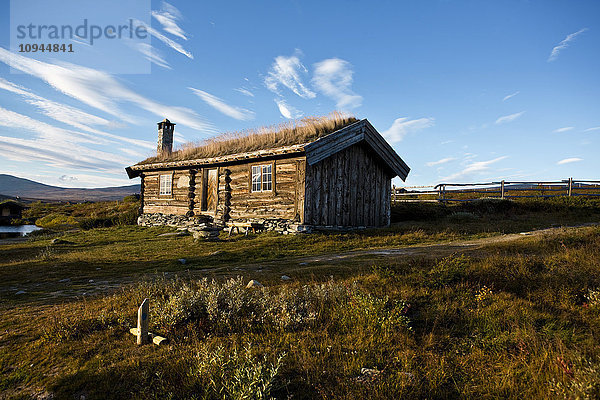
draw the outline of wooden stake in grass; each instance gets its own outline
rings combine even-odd
[[[148,325],[149,305],[149,301],[146,297],[142,303],[138,310],[137,338],[137,344],[142,345],[148,343]]]

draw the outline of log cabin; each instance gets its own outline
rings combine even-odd
[[[12,200],[7,200],[0,202],[0,225],[10,224],[13,220],[22,218],[22,211],[28,207],[19,202]]]
[[[141,177],[141,219],[160,215],[164,224],[165,216],[173,216],[175,221],[184,221],[188,226],[195,221],[210,221],[225,226],[240,223],[275,221],[291,226],[343,228],[354,227],[382,227],[390,225],[391,179],[398,176],[405,181],[410,169],[367,119],[358,120],[351,117],[342,117],[338,115],[313,120],[278,131],[233,138],[213,141],[213,153],[200,146],[196,149],[172,151],[174,124],[167,119],[158,123],[158,143],[157,156],[126,168],[129,178]],[[244,143],[261,142],[258,149],[255,144],[251,151],[239,146],[240,141]],[[312,135],[297,134],[304,129]]]

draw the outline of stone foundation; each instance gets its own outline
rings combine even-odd
[[[262,226],[264,231],[275,231],[284,234],[311,233],[312,229],[309,225],[302,225],[295,221],[284,219],[255,219],[231,220],[224,224],[219,221],[216,224],[212,218],[207,216],[189,217],[182,215],[174,215],[158,213],[152,214],[142,214],[138,219],[138,225],[143,226],[170,226],[181,230],[185,229],[192,233],[199,231],[212,231],[218,229],[229,230],[230,227],[237,224],[252,223]]]
[[[312,232],[312,228],[308,225],[304,225],[300,224],[296,221],[284,219],[250,219],[246,220],[233,220],[229,222],[229,225],[242,222],[243,223],[254,223],[263,226],[264,231],[275,231],[283,234],[287,234],[308,233]]]
[[[146,213],[139,216],[137,223],[141,226],[167,226],[179,228],[191,228],[195,227],[198,228],[211,227],[213,224],[213,218],[205,216],[193,217],[188,217],[184,215],[176,215],[157,213],[150,214]]]

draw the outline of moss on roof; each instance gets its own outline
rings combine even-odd
[[[245,130],[240,132],[227,133],[199,142],[186,144],[180,149],[169,154],[151,157],[137,164],[140,165],[160,162],[177,161],[208,158],[288,146],[305,143],[309,143],[358,121],[354,116],[349,115],[338,112],[333,112],[326,116],[316,117],[308,117],[272,126]]]

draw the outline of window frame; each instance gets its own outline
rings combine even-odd
[[[257,163],[249,165],[249,192],[252,193],[267,193],[265,194],[275,193],[275,162],[269,162],[267,163]],[[256,168],[258,168],[260,172],[260,190],[255,190],[255,182],[254,177],[256,176],[255,171]],[[265,183],[265,176],[269,176],[270,180]],[[265,189],[265,185],[270,182],[270,188]],[[266,168],[270,168],[269,172],[265,171]]]
[[[173,173],[168,173],[170,174],[159,174],[159,188],[158,192],[159,196],[167,197],[166,196],[172,197],[173,193]],[[169,186],[165,184],[165,185],[168,189],[168,194],[167,192],[163,193],[162,188],[163,190],[163,177],[167,178],[167,176],[170,182],[170,186]]]

